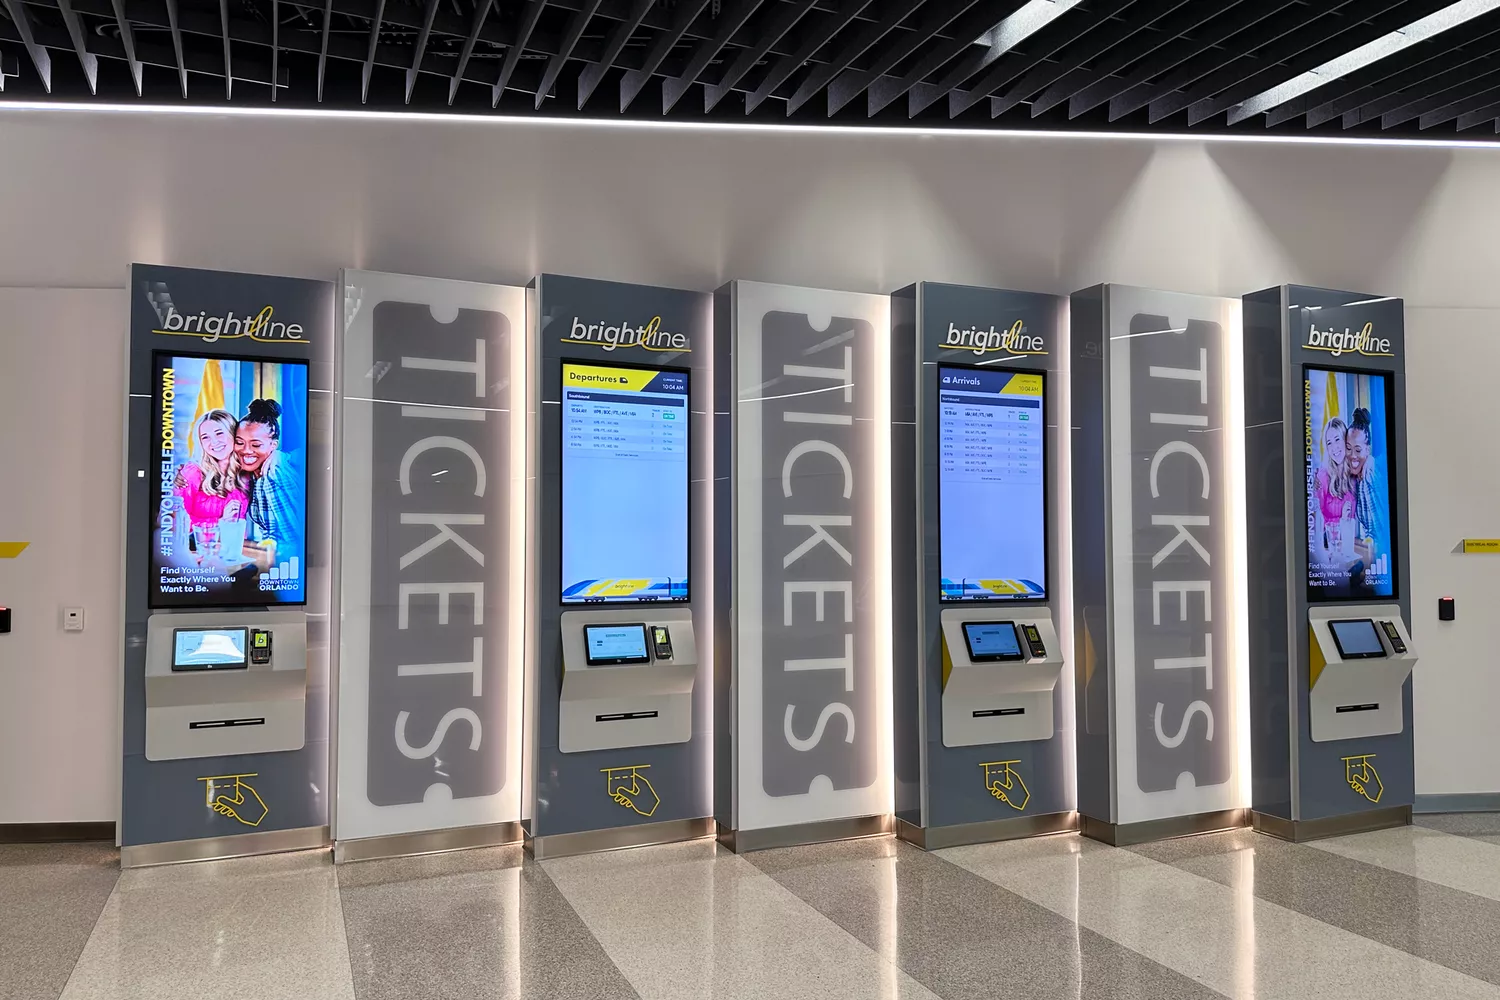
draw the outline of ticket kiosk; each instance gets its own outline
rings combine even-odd
[[[1286,285],[1243,298],[1245,373],[1251,701],[1254,826],[1263,832],[1295,841],[1409,823],[1414,795],[1410,676],[1419,654],[1410,631],[1410,588],[1407,545],[1403,303],[1398,298]]]
[[[708,634],[707,534],[711,526],[708,463],[712,406],[710,296],[698,293],[544,274],[530,288],[534,346],[529,392],[536,418],[528,456],[535,490],[529,502],[528,670],[531,693],[527,763],[530,781],[523,820],[527,846],[537,858],[706,836],[710,828],[707,650],[697,637]]]
[[[1073,829],[1075,821],[1067,752],[1071,717],[1059,631],[1057,533],[1060,368],[1064,303],[1055,296],[923,282],[892,296],[892,389],[894,684],[897,836],[929,849]]]
[[[333,295],[330,283],[136,264],[130,278],[131,323],[126,497],[127,515],[120,841],[124,867],[309,848],[327,843],[327,673],[332,443],[326,401],[331,376]]]

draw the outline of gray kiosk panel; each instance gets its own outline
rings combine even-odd
[[[563,673],[560,707],[559,750],[564,753],[689,742],[692,735],[692,699],[698,660],[691,608],[648,605],[615,609],[564,612],[561,616]],[[615,624],[643,628],[641,656],[612,657],[626,662],[591,663],[585,630]],[[658,629],[664,629],[668,643],[664,649],[655,641]]]
[[[146,693],[146,759],[156,761],[302,749],[305,742],[307,675],[308,671],[306,615],[302,611],[154,613],[147,624]],[[234,641],[223,633],[242,633],[241,659],[235,663]],[[257,632],[265,635],[265,645],[259,653],[252,646]]]
[[[1319,742],[1398,734],[1404,729],[1403,687],[1418,658],[1398,604],[1383,605],[1317,606],[1309,609],[1310,641],[1310,720],[1312,741]]]
[[[1053,694],[1062,673],[1063,659],[1050,608],[947,608],[940,613],[946,670],[942,693],[943,745],[949,747],[972,746],[1050,739],[1054,734]],[[999,625],[998,631],[1013,630],[1013,653],[989,655],[979,651],[964,633],[989,623]]]

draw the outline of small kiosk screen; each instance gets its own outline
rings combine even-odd
[[[686,602],[689,598],[689,374],[682,371],[567,363],[562,364],[562,604],[654,602]]]
[[[939,368],[938,433],[939,468],[940,600],[946,602],[1041,600],[1047,597],[1047,540],[1045,472],[1045,386],[1043,374],[977,368],[944,366]]]
[[[970,660],[976,662],[1018,660],[1025,658],[1013,622],[985,622],[981,623],[963,623],[962,628]]]
[[[1387,653],[1377,632],[1374,622],[1368,619],[1336,620],[1329,622],[1329,627],[1341,657],[1347,659],[1387,657]]]
[[[174,629],[172,670],[177,672],[231,669],[245,669],[247,665],[247,628],[221,628],[217,629]]]
[[[595,625],[585,626],[586,662],[592,666],[649,662],[645,624],[627,624],[623,625]]]

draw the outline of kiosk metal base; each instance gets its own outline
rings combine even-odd
[[[710,817],[668,821],[602,830],[534,837],[528,834],[524,840],[525,851],[538,861],[542,860],[639,847],[664,845],[709,838],[714,834],[714,820]]]
[[[756,830],[734,830],[722,825],[718,826],[717,840],[720,844],[736,854],[761,850],[884,836],[893,832],[893,816],[886,815],[833,820]]]
[[[254,832],[236,835],[142,845],[123,846],[120,850],[120,862],[123,869],[201,861],[218,860],[329,848],[329,827],[321,826],[286,830]]]
[[[1248,825],[1248,809],[1232,809],[1187,816],[1125,824],[1110,823],[1085,816],[1080,817],[1079,831],[1083,836],[1114,846],[1127,846],[1243,828]]]
[[[514,845],[522,842],[522,832],[519,822],[509,822],[451,829],[388,835],[348,840],[337,840],[333,846],[334,864],[444,853],[463,850]]]
[[[897,818],[895,834],[897,838],[924,850],[931,851],[951,847],[997,842],[1078,832],[1080,816],[1075,812],[1059,812],[1048,814],[1011,818],[939,827],[919,827]]]
[[[1412,806],[1396,806],[1315,820],[1292,820],[1258,812],[1252,813],[1252,826],[1256,832],[1294,843],[1411,825]]]

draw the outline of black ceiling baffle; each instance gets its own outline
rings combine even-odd
[[[863,0],[231,0],[0,0],[0,100],[293,107],[616,119],[1006,130],[1485,139],[1500,130],[1500,0]]]

